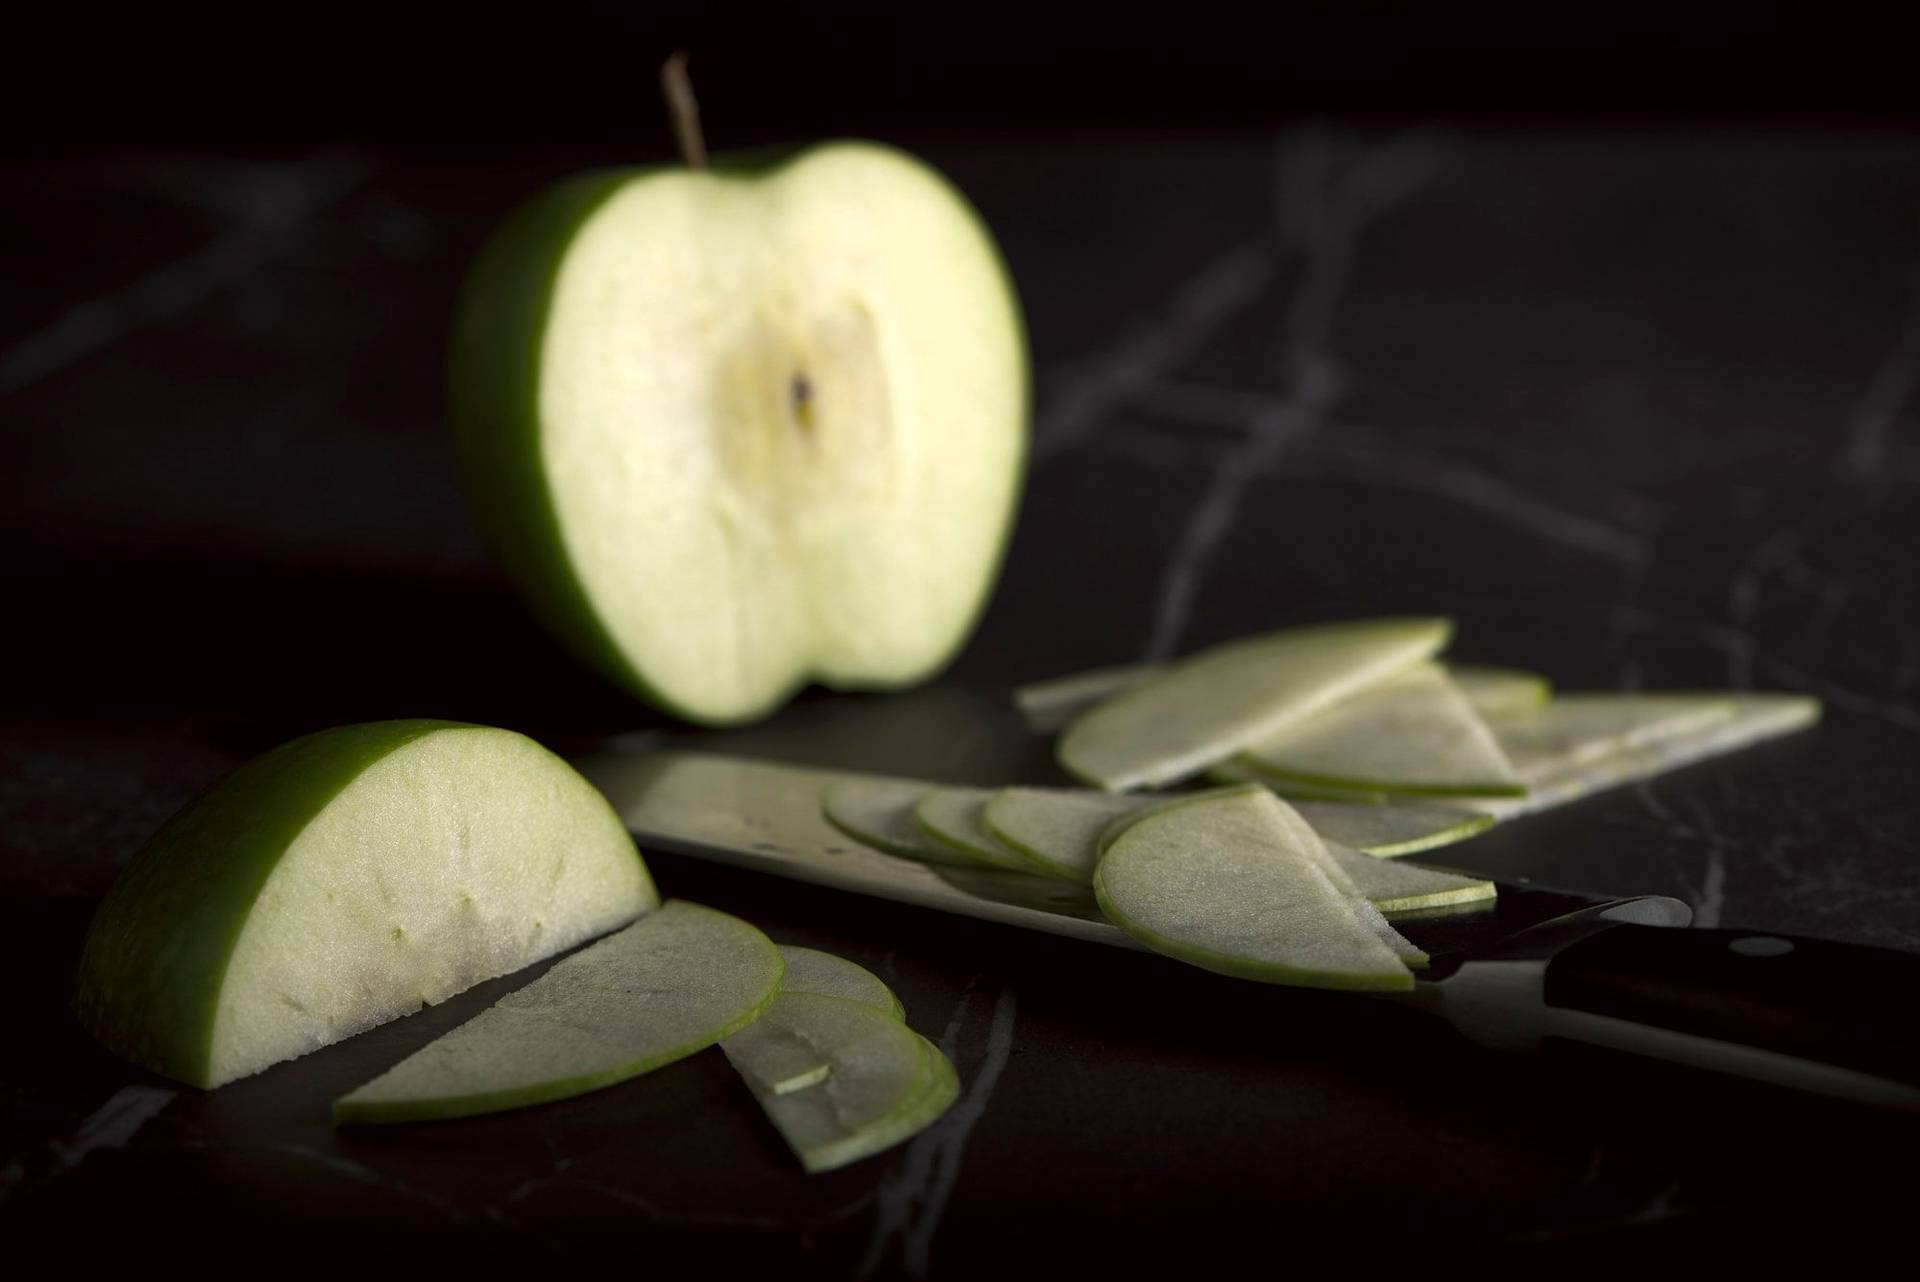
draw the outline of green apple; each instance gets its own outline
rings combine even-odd
[[[1822,708],[1818,699],[1800,695],[1760,692],[1729,695],[1730,711],[1725,716],[1690,716],[1666,725],[1664,733],[1650,734],[1643,725],[1635,744],[1622,747],[1616,737],[1605,750],[1563,741],[1567,751],[1548,754],[1526,771],[1530,791],[1521,799],[1472,799],[1462,803],[1500,820],[1570,802],[1596,792],[1634,782],[1811,726],[1819,720]],[[1586,708],[1575,715],[1579,721],[1608,721]],[[1618,696],[1638,703],[1648,696]],[[1534,742],[1550,742],[1546,735]]]
[[[1350,847],[1377,858],[1392,858],[1454,844],[1485,830],[1492,825],[1492,817],[1455,807],[1398,800],[1376,805],[1300,799],[1290,803],[1326,842]]]
[[[935,1121],[958,1096],[958,1080],[950,1062],[936,1047],[897,1019],[867,1004],[822,994],[782,993],[760,1019],[722,1044],[725,1053],[755,1093],[764,1110],[809,1174],[835,1169],[900,1143]],[[776,1092],[764,1089],[758,1083],[776,1078],[796,1045],[815,1048],[831,1065],[820,1081],[802,1088]]]
[[[525,737],[502,730],[433,721],[393,721],[336,728],[303,737],[247,763],[195,799],[158,831],[119,877],[93,919],[81,962],[74,1005],[81,1022],[112,1050],[163,1075],[209,1089],[327,1045],[622,926],[657,905],[657,894],[632,840],[605,799],[566,763]]]
[[[786,1030],[776,1021],[765,1026],[751,1025],[721,1043],[723,1050],[740,1050],[731,1060],[757,1095],[779,1095],[813,1086],[830,1075],[834,1065],[818,1045]],[[815,950],[783,945],[779,949],[787,967],[779,990],[782,996],[809,992],[860,1003],[898,1019],[905,1018],[902,1006],[889,988],[869,971],[840,957]]]
[[[1391,795],[1524,796],[1525,788],[1487,724],[1437,664],[1423,663],[1360,691],[1246,749],[1234,760],[1261,778],[1318,788],[1384,791]]]
[[[921,830],[928,838],[952,851],[981,864],[1015,872],[1053,875],[1053,867],[1046,862],[1030,858],[1017,848],[1001,841],[983,822],[983,812],[994,794],[991,790],[974,788],[933,787],[915,804],[915,819]]]
[[[1737,709],[1731,693],[1598,693],[1561,694],[1536,711],[1498,720],[1495,731],[1507,755],[1528,777],[1541,777],[1632,749],[1691,733],[1731,718]]]
[[[616,1084],[704,1049],[755,1020],[779,992],[784,965],[780,952],[758,929],[739,919],[687,901],[671,901],[628,927],[558,962],[536,979],[333,1104],[337,1124],[391,1123],[446,1119],[502,1111],[567,1098]]]
[[[1181,780],[1276,734],[1349,696],[1436,654],[1451,636],[1451,623],[1443,619],[1386,619],[1328,624],[1292,629],[1223,645],[1192,655],[1076,718],[1057,745],[1058,760],[1071,775],[1115,793]]]
[[[1492,666],[1450,664],[1446,665],[1447,673],[1461,694],[1483,718],[1496,718],[1520,714],[1542,706],[1552,697],[1552,684],[1546,677],[1532,672]]]
[[[1053,732],[1063,728],[1082,712],[1142,682],[1160,671],[1165,665],[1158,663],[1139,663],[1096,668],[1023,685],[1013,691],[1013,701],[1031,729],[1037,732]]]
[[[814,949],[791,945],[779,945],[786,967],[781,988],[782,993],[815,993],[863,1003],[899,1018],[904,1018],[904,1011],[897,997],[883,981],[862,966],[838,956]]]
[[[860,843],[888,854],[925,863],[978,867],[981,863],[974,856],[934,840],[918,823],[915,809],[931,787],[923,782],[857,776],[830,784],[820,796],[820,813],[840,832]]]
[[[1090,791],[1015,787],[1002,790],[986,804],[981,820],[996,837],[1057,876],[1090,885],[1099,855],[1099,836],[1117,819],[1161,802],[1162,798],[1139,795],[1117,795]]]
[[[1356,901],[1324,870],[1318,837],[1268,790],[1248,787],[1197,798],[1146,813],[1110,846],[1095,872],[1094,887],[1101,907],[1118,926],[1148,947],[1214,971],[1269,982],[1344,989],[1402,991],[1413,988],[1412,974],[1371,922],[1355,910]]]
[[[994,244],[966,200],[926,164],[881,145],[847,142],[817,146],[777,163],[609,171],[579,176],[534,199],[503,224],[476,263],[459,301],[451,352],[450,413],[471,505],[509,575],[555,632],[622,686],[679,716],[705,724],[737,724],[765,715],[811,679],[839,689],[894,689],[922,681],[945,665],[970,632],[996,576],[1021,487],[1028,419],[1027,355],[1018,304]]]

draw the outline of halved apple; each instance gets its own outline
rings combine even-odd
[[[196,1086],[214,1087],[405,1014],[630,922],[658,904],[657,894],[631,838],[605,798],[560,759],[524,736],[502,730],[430,721],[395,721],[343,727],[305,736],[241,766],[165,824],[117,880],[94,918],[81,963],[75,1006],[82,1022],[110,1048],[148,1068]]]
[[[1027,355],[1017,302],[993,242],[964,198],[926,165],[882,145],[836,142],[769,166],[600,172],[570,180],[521,209],[498,232],[472,272],[459,307],[451,357],[451,412],[467,487],[481,523],[513,580],[559,636],[629,690],[693,722],[728,725],[762,717],[811,679],[836,688],[900,688],[941,669],[968,635],[997,574],[1017,500],[1026,449]]]

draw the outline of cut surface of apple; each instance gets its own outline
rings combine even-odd
[[[1421,852],[1462,841],[1492,826],[1492,817],[1456,807],[1399,800],[1378,804],[1356,804],[1302,799],[1290,803],[1326,842],[1353,848],[1374,857],[1389,858]]]
[[[1620,751],[1633,749],[1692,733],[1731,718],[1737,709],[1732,693],[1686,693],[1598,692],[1563,694],[1535,711],[1494,722],[1494,732],[1511,760],[1527,777],[1538,778],[1599,760]]]
[[[940,1050],[896,1018],[867,1005],[824,994],[781,994],[758,1021],[722,1045],[726,1055],[754,1091],[765,1112],[809,1174],[835,1169],[903,1142],[938,1118],[958,1096],[958,1078]],[[815,1048],[831,1065],[820,1081],[799,1089],[776,1093],[759,1089],[756,1082],[778,1074],[771,1066],[782,1062],[795,1044]]]
[[[1567,764],[1529,771],[1529,795],[1516,799],[1489,798],[1463,800],[1462,804],[1502,820],[1568,803],[1600,791],[1632,783],[1806,728],[1818,722],[1822,710],[1818,698],[1765,691],[1727,696],[1732,704],[1730,715],[1695,720],[1688,727],[1642,740],[1636,747],[1620,747]]]
[[[824,817],[836,828],[858,842],[886,853],[920,862],[965,866],[980,866],[976,859],[933,840],[920,826],[914,814],[920,800],[930,790],[926,783],[865,778],[834,783],[825,790],[821,804]]]
[[[997,837],[1062,878],[1090,884],[1098,858],[1101,834],[1117,819],[1158,803],[1161,799],[1149,796],[1111,794],[1088,791],[1013,787],[1001,791],[990,800],[983,811],[983,822]]]
[[[567,764],[531,740],[508,731],[435,721],[393,721],[335,728],[298,739],[241,766],[168,821],[128,865],[97,911],[86,942],[74,999],[79,1020],[110,1048],[149,1069],[194,1085],[211,1088],[365,1030],[624,925],[659,903],[632,839],[606,800]]]
[[[835,142],[772,166],[601,172],[578,177],[522,207],[491,240],[463,290],[452,344],[450,401],[464,477],[477,516],[510,576],[560,637],[627,689],[691,721],[728,725],[763,716],[811,679],[838,688],[896,688],[923,680],[948,662],[973,626],[997,573],[1021,486],[1028,410],[1027,350],[1017,302],[993,242],[964,198],[928,166],[882,145]]]
[[[671,901],[630,926],[556,963],[543,975],[334,1103],[334,1120],[340,1124],[424,1121],[490,1113],[566,1098],[624,1081],[708,1047],[753,1022],[778,994],[784,966],[779,950],[758,929],[739,919],[687,901]]]
[[[974,862],[1015,872],[1052,874],[1052,868],[1001,841],[983,822],[983,812],[994,793],[987,789],[950,787],[934,787],[915,806],[915,821],[929,839]]]
[[[1552,682],[1543,675],[1522,670],[1491,666],[1447,663],[1445,670],[1459,692],[1482,717],[1493,718],[1517,715],[1543,706],[1552,698]]]
[[[1375,684],[1249,748],[1236,760],[1259,776],[1298,782],[1310,788],[1376,790],[1392,794],[1523,796],[1525,787],[1486,723],[1437,664],[1424,663]]]
[[[1270,982],[1345,989],[1403,991],[1413,987],[1412,973],[1322,867],[1314,833],[1267,790],[1249,787],[1186,801],[1147,813],[1113,841],[1095,872],[1094,887],[1102,908],[1116,924],[1149,947],[1220,973]]]
[[[866,968],[839,956],[814,949],[791,945],[780,945],[779,949],[786,965],[781,987],[781,993],[810,993],[837,997],[866,1004],[899,1018],[903,1017],[904,1011],[897,997],[886,984]]]
[[[1451,636],[1451,623],[1441,618],[1363,620],[1301,627],[1222,645],[1188,657],[1076,718],[1057,744],[1057,758],[1069,773],[1106,790],[1118,792],[1167,783],[1191,776],[1440,651]]]

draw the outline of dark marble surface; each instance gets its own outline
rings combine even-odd
[[[207,1096],[138,1073],[90,1046],[64,1012],[65,991],[91,905],[156,823],[238,760],[299,732],[358,719],[427,714],[513,725],[564,749],[670,728],[581,672],[529,626],[492,573],[459,504],[441,424],[439,358],[450,294],[479,237],[510,201],[597,155],[465,161],[345,149],[271,160],[152,153],[34,164],[6,176],[0,347],[0,522],[9,608],[0,737],[0,931],[12,1008],[0,1106],[0,1231],[145,1257],[235,1243],[571,1260],[615,1244],[636,1260],[779,1261],[819,1274],[965,1276],[1013,1257],[1084,1266],[1333,1248],[1411,1267],[1503,1255],[1556,1263],[1696,1250],[1722,1262],[1811,1247],[1839,1262],[1901,1226],[1900,1181],[1880,1175],[1920,1138],[1910,1122],[1686,1074],[1578,1059],[1494,1057],[1396,1007],[1231,982],[1169,964],[658,857],[661,883],[877,969],[961,1070],[961,1103],[913,1144],[827,1177],[803,1178],[714,1054],[613,1090],[516,1115],[361,1135],[329,1131],[325,1101],[497,996],[500,984]],[[1450,612],[1461,658],[1543,669],[1565,687],[1778,687],[1822,696],[1828,717],[1815,731],[1507,826],[1448,852],[1448,862],[1596,893],[1675,894],[1713,922],[1920,950],[1920,584],[1907,561],[1920,525],[1920,143],[1894,136],[1361,135],[1306,129],[1269,140],[933,148],[1001,237],[1027,306],[1038,375],[1033,467],[1010,564],[981,630],[948,677],[896,700],[807,695],[752,741],[793,758],[965,779],[1047,778],[1045,742],[1001,752],[1009,686],[1076,667],[1164,654],[1291,621],[1375,612]]]

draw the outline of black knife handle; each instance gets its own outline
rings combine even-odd
[[[1614,1043],[1628,1049],[1779,1081],[1796,1074],[1784,1057],[1813,1065],[1813,1076],[1845,1082],[1853,1074],[1920,1089],[1920,1018],[1915,1012],[1920,986],[1920,955],[1869,946],[1745,931],[1618,925],[1574,942],[1551,958],[1544,977],[1545,1002],[1565,1013],[1554,1021],[1562,1036],[1597,1042],[1630,1036],[1629,1024],[1684,1036],[1647,1036],[1641,1046]],[[1712,1063],[1712,1043],[1725,1047],[1727,1062]],[[1742,1059],[1764,1071],[1749,1071],[1739,1066]],[[1885,1102],[1902,1101],[1870,1090]],[[1571,1012],[1602,1018],[1583,1021]]]

